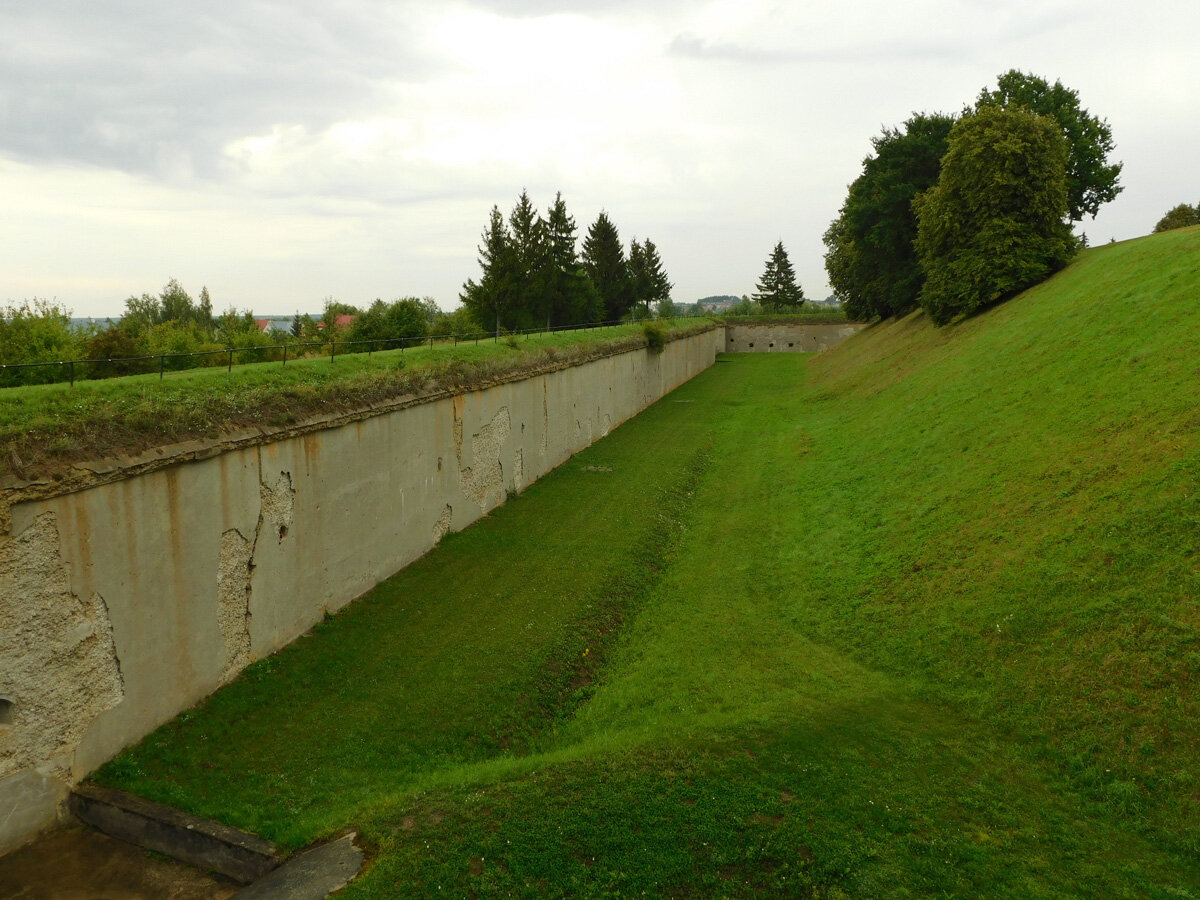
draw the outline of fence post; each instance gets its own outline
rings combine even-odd
[[[231,347],[228,351],[228,363],[227,372],[231,373],[233,358],[233,350]]]
[[[160,383],[163,379],[165,363],[165,355],[163,355],[159,357],[160,359]]]
[[[331,339],[331,365],[333,362],[335,357],[336,351],[336,341]]]
[[[288,350],[288,345],[285,343],[283,346],[283,366],[286,366]]]
[[[73,387],[75,380],[75,365],[73,360],[69,362],[70,380],[70,386]]]

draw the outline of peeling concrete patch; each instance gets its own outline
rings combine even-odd
[[[294,521],[295,501],[295,489],[294,489],[290,472],[280,472],[274,483],[262,482],[260,487],[261,507],[260,535],[263,526],[268,526],[280,543],[285,538]]]
[[[433,529],[434,540],[439,541],[449,532],[452,519],[453,511],[451,505],[447,504],[438,519],[434,524]]]
[[[495,505],[488,500],[496,493],[496,504],[504,497],[503,468],[500,460],[501,452],[509,436],[511,428],[509,409],[505,406],[500,408],[491,421],[472,437],[471,449],[474,465],[460,470],[460,477],[463,493],[483,509]]]
[[[548,379],[543,376],[542,381],[543,392],[542,415],[543,420],[542,425],[541,454],[544,458],[548,451],[550,427],[548,404]]]
[[[225,683],[243,669],[250,661],[251,650],[250,621],[251,572],[253,544],[233,528],[222,534],[218,568],[218,622],[225,651],[225,661],[220,680]]]
[[[84,601],[71,592],[54,512],[47,512],[37,516],[25,530],[11,539],[0,538],[0,694],[9,702],[0,753],[0,779],[30,767],[67,780],[70,776],[74,753],[93,719],[122,701],[124,686],[113,639],[108,607],[99,593]]]
[[[514,460],[514,469],[513,478],[514,490],[520,492],[524,486],[524,467],[523,450],[519,448],[515,451]]]

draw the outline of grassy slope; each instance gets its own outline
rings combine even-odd
[[[821,357],[740,356],[718,365],[423,560],[107,768],[100,778],[251,828],[294,846],[353,822],[378,849],[374,864],[348,896],[413,894],[734,895],[767,892],[807,895],[1200,896],[1200,553],[1200,416],[1194,399],[1200,386],[1200,230],[1096,249],[1049,283],[973,321],[935,331],[919,317],[875,327]]]
[[[12,469],[20,479],[60,471],[67,464],[127,453],[132,454],[177,441],[216,437],[222,430],[261,426],[285,427],[315,416],[344,412],[409,394],[475,383],[599,349],[646,345],[641,326],[636,324],[454,344],[448,342],[369,354],[348,354],[278,362],[236,365],[229,373],[223,367],[168,372],[163,380],[156,374],[93,381],[0,389],[0,478]],[[704,326],[681,318],[668,326],[676,332]]]

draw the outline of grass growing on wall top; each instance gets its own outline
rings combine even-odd
[[[1200,418],[1195,401],[1200,380],[1200,235],[1182,233],[1095,249],[1049,282],[978,318],[938,331],[919,315],[870,328],[820,356],[731,355],[406,571],[107,767],[100,778],[298,846],[353,823],[373,846],[373,865],[345,896],[798,896],[1200,896]]]
[[[231,373],[222,368],[167,373],[161,382],[157,374],[85,382],[0,389],[0,477],[10,473],[22,479],[53,472],[73,462],[144,451],[160,445],[190,439],[216,437],[223,430],[256,426],[285,427],[317,415],[348,411],[409,394],[445,388],[462,388],[558,361],[566,361],[599,351],[646,346],[639,325],[631,325],[517,336],[504,340],[437,344],[370,354],[360,353],[268,363],[235,365]],[[710,327],[708,322],[673,320],[662,327],[674,337]]]

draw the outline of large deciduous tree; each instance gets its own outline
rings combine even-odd
[[[875,153],[864,160],[862,174],[852,183],[839,215],[823,236],[827,249],[825,264],[835,296],[853,319],[887,318],[916,307],[924,278],[914,244],[918,226],[912,206],[913,199],[936,183],[955,117],[936,113],[914,115],[899,129],[887,129],[872,141]]]
[[[757,290],[753,296],[755,300],[765,307],[784,310],[789,309],[797,309],[807,300],[796,280],[795,272],[783,244],[779,241],[767,259],[763,273],[757,285]]]
[[[943,324],[959,314],[968,314],[1013,295],[1065,265],[1077,246],[1069,227],[1066,177],[1068,146],[1055,120],[1024,108],[986,105],[959,121],[952,130],[938,183],[915,201],[918,225],[917,251],[927,278],[921,292],[921,304],[936,323]]]
[[[1065,182],[1068,216],[1071,221],[1081,221],[1085,214],[1095,217],[1101,205],[1112,200],[1123,189],[1118,183],[1122,163],[1109,163],[1108,156],[1114,148],[1111,130],[1107,122],[1091,114],[1080,106],[1078,93],[1065,87],[1057,80],[1052,86],[1045,79],[1013,69],[999,76],[996,91],[982,90],[976,103],[976,110],[992,107],[1006,108],[1023,107],[1035,113],[1053,118],[1057,123],[1067,144],[1067,154]]]
[[[603,301],[605,320],[618,320],[632,308],[634,301],[633,287],[628,265],[618,231],[606,212],[602,211],[595,222],[590,226],[583,243],[582,259],[585,270]]]

